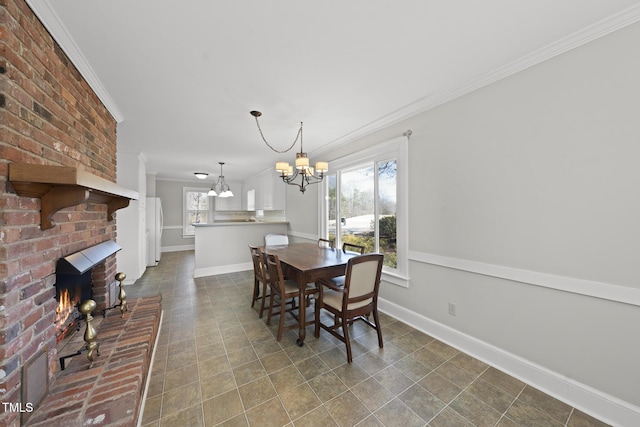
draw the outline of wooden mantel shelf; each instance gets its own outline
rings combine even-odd
[[[113,220],[115,211],[128,206],[131,200],[137,200],[139,196],[137,192],[118,185],[112,182],[75,167],[18,163],[9,163],[9,179],[19,196],[41,198],[41,229],[49,229],[55,225],[51,219],[53,215],[61,209],[88,202],[108,204],[108,219]]]

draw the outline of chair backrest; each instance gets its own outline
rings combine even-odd
[[[268,246],[275,246],[288,245],[289,243],[288,235],[284,234],[268,234],[266,235],[265,236],[265,245]]]
[[[364,246],[346,242],[344,242],[342,248],[342,249],[344,253],[349,252],[357,252],[361,254],[364,254],[365,248]]]
[[[267,264],[266,269],[270,272],[269,276],[269,280],[273,289],[274,288],[280,295],[284,299],[284,277],[279,259],[277,255],[271,254],[266,254],[266,262]]]
[[[384,255],[377,253],[362,255],[349,259],[347,266],[344,286],[347,298],[343,298],[343,309],[347,309],[347,305],[351,309],[367,305],[372,302],[376,302],[379,288]]]
[[[320,247],[324,247],[333,249],[334,247],[335,241],[333,240],[321,238],[319,238],[318,241],[318,246]]]
[[[264,282],[267,277],[265,264],[264,263],[264,257],[263,253],[259,247],[249,245],[249,247],[252,259],[254,271],[254,275],[260,280]]]

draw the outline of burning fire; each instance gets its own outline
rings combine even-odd
[[[73,299],[67,289],[63,289],[59,297],[59,303],[56,309],[56,321],[55,321],[57,330],[60,331],[66,323],[68,318],[74,311],[77,302],[74,297]]]

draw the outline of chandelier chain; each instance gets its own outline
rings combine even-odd
[[[276,170],[285,184],[298,186],[303,195],[308,186],[312,184],[317,184],[323,181],[326,172],[328,172],[328,162],[322,161],[316,162],[315,167],[311,167],[309,159],[303,148],[303,122],[300,122],[300,127],[295,139],[289,148],[285,150],[279,150],[270,145],[264,136],[258,119],[263,113],[254,110],[249,113],[255,118],[257,127],[264,143],[273,151],[279,153],[285,153],[291,150],[295,145],[299,138],[300,142],[300,152],[296,154],[295,162],[293,166],[286,162],[276,162]],[[294,181],[300,176],[300,184]]]
[[[272,150],[275,152],[280,153],[285,153],[289,151],[294,147],[297,142],[300,137],[301,139],[302,129],[302,122],[295,139],[289,148],[288,148],[284,150],[279,150],[273,147],[265,138],[258,120],[258,119],[257,115],[255,118],[258,129],[262,139],[267,146]]]

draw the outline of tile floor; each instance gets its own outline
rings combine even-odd
[[[252,271],[193,279],[194,257],[192,251],[164,253],[159,266],[150,269],[133,285],[125,288],[129,297],[162,293],[164,315],[142,421],[142,426],[356,426],[502,426],[605,426],[601,422],[441,342],[386,315],[381,317],[385,349],[378,349],[375,332],[360,321],[354,325],[354,364],[347,364],[344,344],[324,332],[317,340],[309,327],[305,345],[301,348],[296,346],[297,331],[286,331],[280,343],[275,340],[276,328],[267,326],[250,305],[253,282]]]

